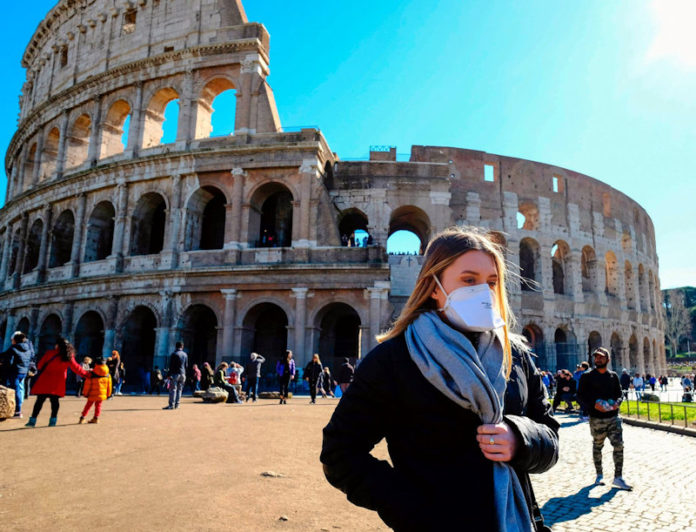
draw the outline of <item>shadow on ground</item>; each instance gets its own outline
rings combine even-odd
[[[541,509],[546,525],[551,526],[558,523],[568,521],[573,521],[583,515],[591,513],[593,507],[598,507],[611,500],[619,490],[615,488],[610,489],[598,497],[590,497],[590,491],[596,487],[594,484],[580,489],[577,493],[564,497],[555,497],[548,500]]]

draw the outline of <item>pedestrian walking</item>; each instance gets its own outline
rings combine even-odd
[[[37,364],[37,371],[32,388],[32,394],[37,396],[31,416],[25,426],[32,427],[36,426],[36,421],[45,401],[50,399],[51,407],[51,414],[48,426],[55,426],[60,405],[59,399],[65,396],[65,390],[68,368],[76,374],[85,377],[88,373],[75,360],[73,346],[65,338],[59,338],[53,350],[48,350]]]
[[[252,399],[254,403],[257,401],[258,393],[258,382],[261,376],[261,365],[265,362],[265,358],[259,354],[252,352],[248,361],[246,371],[246,401]]]
[[[628,370],[625,368],[622,369],[622,374],[620,378],[620,385],[624,399],[627,400],[628,396],[629,390],[632,384],[632,380],[630,375],[628,374]]]
[[[325,430],[321,459],[328,482],[345,492],[351,502],[377,511],[387,525],[396,530],[430,530],[523,531],[542,530],[543,520],[534,498],[528,472],[541,473],[553,466],[558,458],[558,423],[553,417],[540,376],[522,337],[511,334],[512,317],[505,288],[506,264],[502,250],[482,233],[454,228],[436,235],[427,247],[415,287],[392,329],[377,338],[381,343],[364,358],[356,370],[354,380],[338,404]],[[384,437],[392,462],[377,460],[369,452]]]
[[[347,357],[345,357],[337,373],[336,378],[342,393],[345,393],[348,388],[354,377],[354,368],[350,363],[350,359]]]
[[[644,380],[638,372],[633,379],[632,383],[637,400],[642,400],[642,394],[644,386]]]
[[[23,418],[22,407],[25,396],[25,381],[30,370],[34,356],[33,349],[25,334],[21,331],[17,331],[12,335],[10,347],[0,355],[5,374],[4,376],[10,388],[15,389],[15,409],[14,418]],[[5,384],[1,380],[0,384]]]
[[[167,406],[162,409],[170,410],[178,408],[185,383],[188,363],[188,356],[184,351],[184,344],[181,342],[176,342],[175,347],[176,350],[170,355],[168,372],[167,376],[169,380],[169,402]]]
[[[310,361],[305,368],[303,374],[303,378],[308,381],[310,394],[310,404],[316,404],[317,387],[318,387],[320,378],[323,372],[323,367],[321,363],[319,355],[315,353]]]
[[[291,350],[286,350],[285,357],[277,362],[276,367],[276,372],[279,382],[279,386],[280,404],[287,404],[287,399],[289,395],[289,382],[294,379],[296,374],[296,366],[293,358],[293,354]]]
[[[590,423],[590,430],[593,440],[593,457],[596,473],[595,485],[603,485],[602,448],[607,437],[613,448],[614,476],[612,487],[629,491],[633,488],[623,480],[624,451],[621,419],[618,414],[623,397],[618,375],[607,367],[610,360],[610,352],[601,346],[593,352],[594,369],[582,376],[579,393],[583,401],[589,406]]]
[[[102,356],[95,357],[95,366],[84,378],[84,384],[83,395],[87,398],[87,402],[82,412],[78,422],[82,424],[88,414],[90,409],[94,404],[94,413],[93,417],[88,423],[94,424],[99,423],[99,418],[102,408],[102,402],[108,399],[113,391],[109,370]]]

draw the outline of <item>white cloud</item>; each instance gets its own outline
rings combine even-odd
[[[696,0],[654,0],[651,6],[656,26],[656,34],[645,58],[649,61],[664,59],[671,59],[688,68],[696,68],[696,32],[694,28],[696,21]]]

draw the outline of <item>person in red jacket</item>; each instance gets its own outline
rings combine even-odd
[[[77,375],[84,377],[90,373],[83,369],[75,360],[73,346],[65,338],[59,338],[54,349],[46,352],[37,364],[37,372],[32,385],[31,393],[37,397],[32,414],[25,426],[34,427],[38,416],[46,399],[51,401],[51,416],[49,420],[49,426],[55,426],[57,422],[57,416],[59,408],[59,399],[65,396],[65,386],[68,367]]]
[[[94,413],[94,417],[87,423],[98,423],[102,405],[102,402],[110,397],[112,393],[112,382],[108,366],[104,362],[103,357],[96,357],[95,362],[95,367],[85,379],[83,394],[87,398],[87,402],[81,414],[79,424],[83,422],[93,404],[95,406]]]

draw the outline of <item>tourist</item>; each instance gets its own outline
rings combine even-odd
[[[114,350],[113,349],[111,357],[107,358],[106,362],[112,381],[112,389],[117,389],[120,378],[120,355],[118,351]],[[114,395],[112,394],[108,399],[112,399]]]
[[[632,383],[636,396],[636,400],[642,400],[642,393],[644,385],[644,380],[638,372],[633,379]]]
[[[88,423],[94,424],[99,423],[99,417],[101,413],[102,404],[112,393],[113,389],[108,367],[104,362],[103,357],[99,356],[95,358],[95,367],[84,377],[84,388],[83,393],[88,400],[83,410],[79,419],[79,423],[82,424],[93,404],[94,406],[94,416]]]
[[[222,362],[217,368],[214,375],[214,385],[228,392],[227,403],[242,403],[235,386],[228,383],[226,377],[227,370],[229,366],[226,362]]]
[[[665,375],[664,375],[660,378],[660,382],[661,390],[665,392],[666,392],[668,388],[668,377]]]
[[[633,488],[625,482],[622,476],[623,462],[623,444],[621,419],[618,414],[623,397],[618,375],[607,367],[611,356],[606,348],[599,347],[593,353],[595,369],[585,374],[581,379],[579,394],[584,402],[589,406],[590,424],[590,430],[593,440],[593,459],[596,471],[595,485],[603,485],[602,450],[604,440],[608,438],[613,448],[614,474],[613,487],[629,491]]]
[[[179,406],[184,384],[185,384],[188,361],[188,355],[183,351],[184,345],[182,342],[176,342],[175,347],[176,350],[170,355],[168,372],[167,377],[169,381],[169,401],[168,406],[162,408],[168,410],[177,409]]]
[[[59,338],[53,350],[48,350],[39,361],[37,365],[37,370],[32,389],[32,394],[37,396],[31,416],[25,426],[34,427],[45,400],[49,398],[51,405],[51,414],[48,426],[55,426],[60,405],[59,399],[65,396],[65,384],[69,367],[75,374],[84,377],[88,374],[75,360],[73,347],[65,338]]]
[[[261,366],[265,361],[264,357],[256,353],[252,352],[246,369],[246,401],[252,400],[256,403],[258,396],[258,381],[261,376]]]
[[[22,407],[25,396],[25,380],[30,370],[34,354],[31,345],[23,332],[17,331],[12,335],[11,342],[11,346],[4,352],[0,356],[4,370],[4,378],[0,384],[8,383],[10,388],[15,389],[15,418],[23,418]]]
[[[84,386],[84,379],[81,375],[76,375],[77,387],[76,397],[80,397],[82,395],[82,391]],[[81,366],[85,371],[89,372],[91,369],[92,360],[89,356],[84,356],[82,361]]]
[[[158,366],[155,366],[151,374],[151,377],[149,393],[151,396],[155,390],[158,396],[160,395],[164,381],[163,373]]]
[[[574,410],[572,402],[575,398],[576,392],[576,383],[569,370],[561,370],[561,374],[556,383],[556,395],[554,396],[552,408],[553,408],[554,413],[562,401],[565,401],[566,405],[566,412],[573,412]]]
[[[192,367],[190,379],[192,394],[200,390],[200,386],[202,374],[197,364],[193,364]]]
[[[201,389],[206,390],[212,386],[214,381],[214,372],[212,368],[208,362],[204,362],[202,372]]]
[[[382,342],[366,356],[356,370],[354,380],[338,404],[325,430],[321,459],[328,482],[347,493],[349,501],[376,511],[388,526],[396,530],[503,530],[530,531],[543,525],[528,474],[546,471],[558,460],[558,423],[553,417],[540,377],[522,337],[511,334],[513,323],[505,288],[506,267],[503,251],[482,233],[454,228],[435,236],[428,246],[414,290],[392,329],[378,338]],[[385,437],[392,463],[372,457],[370,450]]]
[[[279,391],[280,399],[280,404],[287,404],[287,399],[289,395],[289,382],[295,378],[296,370],[295,362],[293,359],[293,354],[291,350],[286,350],[286,354],[284,358],[278,361],[276,365],[276,373],[278,377],[280,389]]]
[[[328,366],[324,367],[322,375],[320,379],[319,384],[323,399],[327,397],[327,395],[331,397],[335,397],[333,389],[336,385],[336,381],[333,380],[330,370]]]
[[[628,395],[632,382],[632,380],[626,368],[622,368],[622,374],[620,378],[620,384],[622,391],[624,399],[628,399]]]
[[[652,392],[655,392],[655,388],[657,381],[656,377],[653,375],[648,375],[648,381]]]
[[[342,393],[345,393],[348,388],[354,377],[354,369],[350,362],[349,358],[345,357],[342,364],[339,369],[337,373],[337,381]]]
[[[310,404],[316,404],[317,387],[321,376],[323,372],[323,368],[319,356],[316,352],[305,368],[303,374],[303,378],[308,381],[310,394]]]

